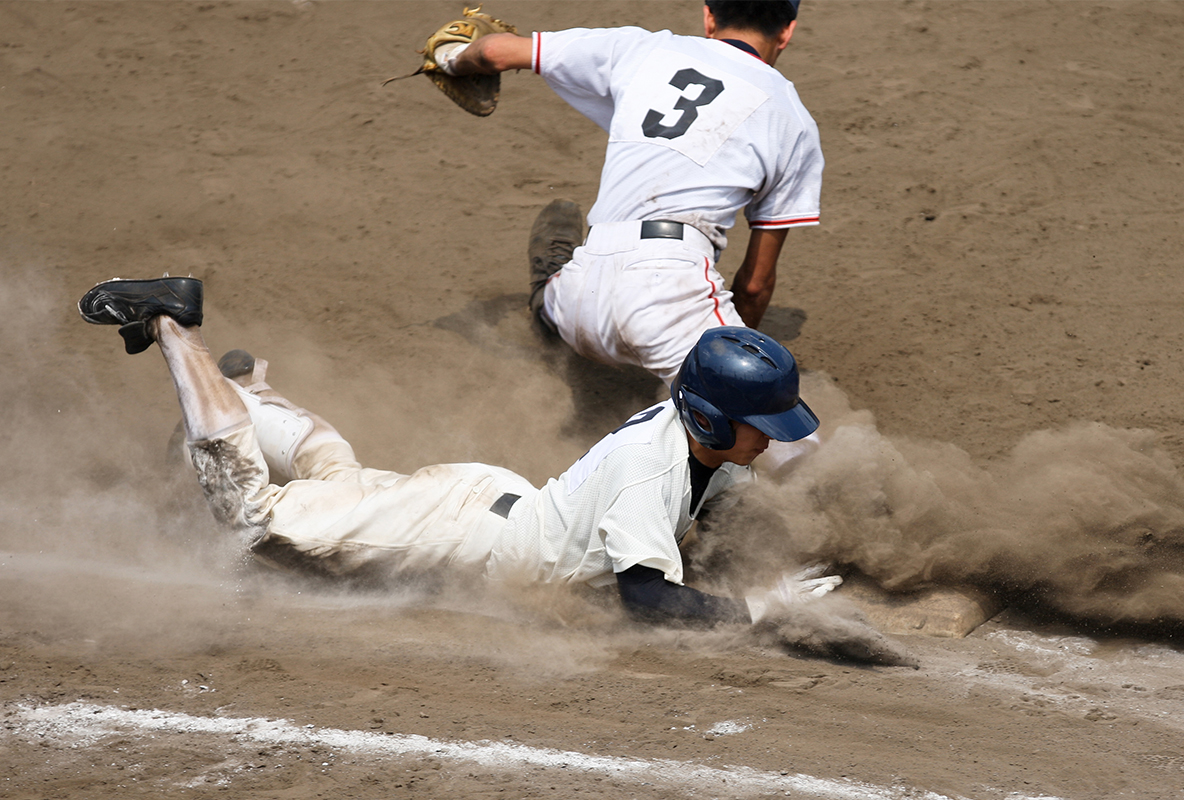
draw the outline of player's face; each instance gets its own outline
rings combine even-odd
[[[771,438],[751,425],[740,423],[733,423],[735,430],[736,441],[732,448],[721,453],[725,460],[743,466],[747,466],[768,447]]]

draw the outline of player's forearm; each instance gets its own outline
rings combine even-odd
[[[731,287],[734,306],[747,326],[755,328],[760,322],[771,301],[776,284],[777,264],[787,233],[787,229],[774,229],[752,228],[744,260],[736,274]]]
[[[775,275],[764,281],[756,281],[745,278],[743,269],[737,275],[731,287],[733,304],[743,321],[748,327],[755,328],[759,325],[771,301],[775,287]]]
[[[531,64],[531,39],[508,33],[499,33],[485,36],[464,47],[451,61],[448,68],[448,73],[459,76],[477,74],[495,74],[514,69],[530,68]]]
[[[677,622],[705,627],[720,623],[749,623],[751,618],[745,601],[711,595],[691,588],[666,581],[663,573],[659,570],[637,565],[617,575],[619,592],[626,609],[633,617],[649,622]]]

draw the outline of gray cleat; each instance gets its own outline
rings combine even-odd
[[[556,333],[554,326],[543,314],[544,289],[548,280],[571,260],[574,249],[582,243],[584,237],[583,218],[578,204],[569,200],[554,200],[540,212],[531,229],[528,251],[531,287],[529,305],[532,315],[542,327],[551,333]]]

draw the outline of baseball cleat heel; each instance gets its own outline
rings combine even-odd
[[[235,379],[254,372],[256,360],[251,354],[244,350],[234,349],[224,354],[218,362],[219,369],[224,378]]]
[[[533,316],[550,332],[555,333],[554,326],[542,314],[544,291],[547,281],[566,264],[571,260],[575,248],[582,242],[584,235],[582,215],[578,204],[569,200],[554,200],[541,211],[532,226],[528,248],[530,287],[529,306]]]
[[[125,341],[125,350],[130,354],[141,352],[149,347],[154,340],[148,328],[151,319],[162,314],[170,316],[184,327],[200,326],[202,322],[203,287],[201,281],[194,278],[164,277],[150,280],[128,280],[116,278],[99,283],[85,294],[78,304],[80,314],[88,323],[104,325],[120,325],[119,332]]]
[[[241,349],[235,349],[224,354],[218,362],[218,368],[223,376],[233,381],[248,391],[253,391],[259,388],[266,388],[265,380],[268,362],[262,359],[257,359],[248,352]]]

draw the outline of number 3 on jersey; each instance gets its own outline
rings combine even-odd
[[[769,98],[763,91],[743,78],[682,53],[658,49],[646,58],[620,99],[610,135],[611,140],[663,145],[677,151],[703,166],[742,123]]]
[[[690,98],[684,93],[673,106],[681,115],[675,124],[670,126],[662,125],[661,121],[666,115],[662,112],[651,109],[644,118],[642,128],[644,135],[649,138],[661,137],[671,139],[684,135],[690,126],[698,117],[698,108],[713,102],[724,90],[725,86],[723,82],[706,76],[691,67],[677,70],[669,84],[683,91],[693,84],[702,87],[696,98]]]

